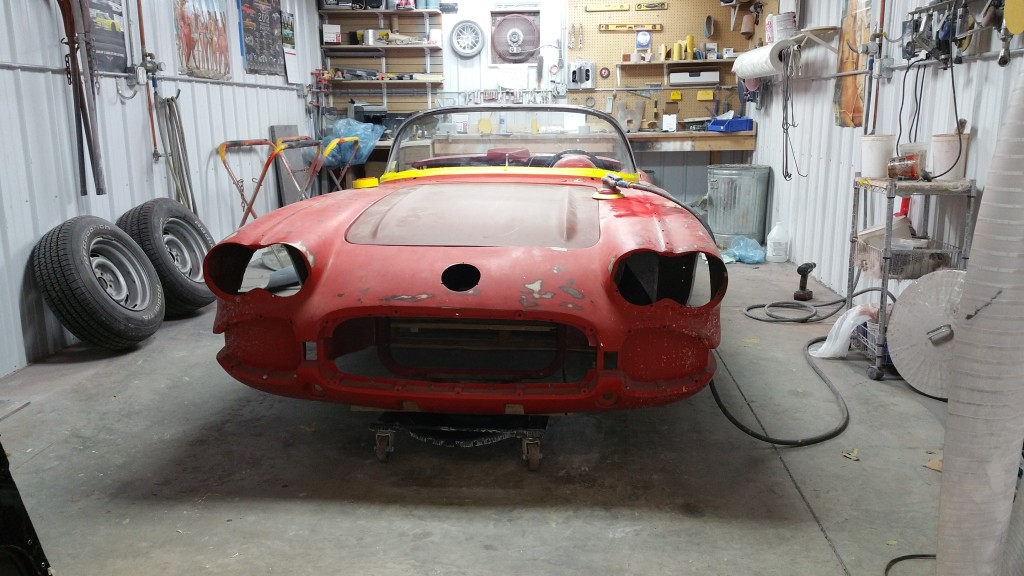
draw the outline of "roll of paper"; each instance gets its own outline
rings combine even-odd
[[[781,56],[782,51],[790,47],[792,42],[777,42],[772,44],[741,53],[736,59],[732,70],[736,76],[743,79],[764,77],[782,73],[784,68]]]

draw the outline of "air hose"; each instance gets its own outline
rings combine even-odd
[[[849,412],[846,402],[832,381],[817,365],[810,354],[810,346],[825,341],[826,337],[822,336],[809,340],[804,346],[804,358],[833,395],[840,410],[840,422],[828,431],[805,438],[793,439],[776,438],[758,432],[741,423],[726,407],[719,394],[713,380],[709,386],[717,406],[731,423],[746,434],[761,441],[777,445],[797,447],[812,445],[837,437],[846,429],[849,423]],[[790,301],[768,303],[748,306],[743,312],[747,317],[764,322],[792,322],[805,323],[822,321],[836,314],[842,306],[826,314],[820,314],[817,307],[804,302]],[[773,313],[771,309],[799,309],[807,311],[806,315],[795,317],[786,317]],[[846,297],[818,304],[820,308],[847,302]],[[854,293],[854,297],[870,292],[882,291],[882,288],[868,288]],[[761,318],[750,313],[759,308],[763,309],[767,317]],[[895,297],[886,290],[887,295],[895,301]],[[740,395],[746,399],[741,390]]]

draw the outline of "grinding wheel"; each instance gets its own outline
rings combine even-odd
[[[965,272],[958,270],[940,270],[921,277],[903,291],[894,304],[886,332],[886,341],[893,364],[902,377],[912,388],[930,397],[944,399],[948,398],[949,375],[953,349],[953,325],[961,297]]]

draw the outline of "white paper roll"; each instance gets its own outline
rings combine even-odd
[[[734,74],[743,79],[765,77],[782,73],[784,68],[781,58],[781,52],[791,46],[791,42],[778,42],[758,48],[742,53],[737,57],[732,70]]]

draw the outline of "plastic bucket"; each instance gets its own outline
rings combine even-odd
[[[895,136],[891,134],[862,135],[861,176],[867,178],[887,178],[887,162],[893,155]]]
[[[770,171],[770,167],[762,165],[722,164],[708,166],[708,191],[707,214],[708,224],[714,233],[719,247],[728,249],[734,236],[746,236],[764,245],[765,237],[765,224]]]
[[[936,178],[940,180],[957,180],[965,178],[965,171],[969,140],[969,133],[960,134],[956,133],[933,135],[931,141],[932,163],[932,173],[937,175],[950,170],[945,174]],[[960,140],[962,136],[962,154]]]

